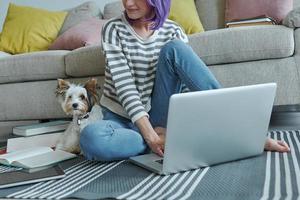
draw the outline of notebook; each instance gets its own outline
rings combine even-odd
[[[34,183],[51,180],[55,179],[59,179],[65,177],[65,174],[62,168],[58,165],[47,169],[32,173],[28,173],[21,170],[17,171],[12,171],[8,172],[0,173],[0,189],[17,186]]]

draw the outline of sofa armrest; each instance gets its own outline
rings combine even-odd
[[[73,77],[84,77],[89,76],[104,75],[105,63],[105,59],[103,53],[102,55],[101,47],[100,45],[96,45],[94,46],[90,46],[79,48],[75,50],[72,51],[65,56],[66,72],[67,75]]]
[[[294,52],[294,30],[285,26],[273,25],[267,25],[263,26],[250,26],[213,30],[189,36],[189,43],[195,51],[203,60],[208,65],[248,61],[268,59],[281,58],[292,56]]]

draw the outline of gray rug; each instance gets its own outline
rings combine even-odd
[[[51,199],[72,198],[95,199],[107,198],[148,200],[155,199],[209,199],[213,200],[220,199],[224,200],[229,199],[252,199],[298,199],[300,191],[300,135],[299,131],[274,131],[269,133],[269,136],[276,139],[284,139],[291,146],[291,153],[283,153],[265,152],[260,156],[219,165],[168,176],[159,176],[125,161],[107,163],[91,161],[87,161],[81,158],[66,162],[62,165],[67,175],[65,178],[54,181],[49,181],[26,186],[0,190],[0,197],[19,198]]]

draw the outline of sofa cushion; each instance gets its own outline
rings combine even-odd
[[[100,19],[93,17],[78,24],[72,27],[65,32],[57,38],[56,39],[53,44],[50,45],[49,49],[52,50],[73,50],[82,47],[92,45],[100,45],[101,41],[101,33],[102,27],[105,23],[107,20]]]
[[[57,35],[62,25],[67,14],[66,12],[54,12],[42,9],[32,7],[22,6],[18,6],[13,4],[9,4],[8,12],[3,26],[3,30],[1,34],[0,45],[0,50],[6,52],[14,54],[37,51],[47,50],[49,45],[53,42]]]
[[[201,23],[196,9],[194,0],[186,0],[184,1],[180,0],[172,0],[169,18],[170,19],[177,22],[177,23],[181,25],[184,30],[186,34],[191,34],[195,33],[202,32],[204,31],[203,27]]]
[[[262,15],[266,15],[275,19],[279,24],[283,19],[288,13],[290,11],[293,9],[293,0],[226,0],[225,19],[226,22],[243,19],[256,17]]]
[[[198,14],[205,30],[212,30],[220,28],[224,28],[225,3],[225,0],[195,0],[197,11],[198,9]]]
[[[215,30],[204,32],[200,34],[196,34],[189,36],[189,40],[190,44],[196,52],[204,61],[208,65],[214,64],[239,62],[256,60],[288,57],[293,55],[294,51],[294,30],[280,25],[266,25],[264,26],[257,26],[241,27]]]
[[[66,73],[68,76],[77,77],[91,76],[100,75],[104,75],[105,64],[105,60],[101,50],[100,44],[95,46],[89,46],[80,48],[72,51],[66,55],[65,60],[66,69]]]
[[[300,7],[296,7],[298,8],[295,8],[290,12],[288,14],[284,19],[282,23],[284,25],[292,28],[296,28],[300,27]]]
[[[124,10],[124,9],[123,5],[121,1],[117,1],[115,2],[108,3],[104,6],[103,15],[103,19],[108,19],[119,16]]]
[[[300,0],[294,0],[293,3],[293,8],[299,7],[300,5]]]
[[[223,87],[230,87],[263,83],[276,82],[277,84],[276,99],[275,97],[274,105],[299,104],[300,100],[300,89],[297,62],[295,62],[295,57],[291,57],[280,59],[272,59],[256,61],[245,62],[226,64],[221,64],[208,66],[216,77]]]
[[[23,54],[8,56],[4,58],[0,58],[0,83],[6,83],[27,81],[44,80],[55,79],[59,77],[62,78],[66,77],[65,72],[64,56],[70,51],[42,51],[40,52],[35,52]]]
[[[197,11],[198,9],[198,14],[200,18],[202,24],[205,30],[212,30],[225,27],[225,6],[226,0],[195,0]],[[300,0],[294,0],[294,7],[300,6]]]
[[[72,27],[77,24],[92,17],[95,17],[102,18],[102,15],[100,9],[94,1],[89,1],[82,4],[81,4],[76,7],[66,11],[68,11],[68,14],[58,34],[59,35],[63,34],[66,31]]]

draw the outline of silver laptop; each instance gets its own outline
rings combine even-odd
[[[159,174],[169,174],[217,164],[249,157],[261,154],[263,151],[271,115],[274,100],[276,92],[276,83],[262,84],[203,91],[171,95],[168,114],[164,159],[154,154],[149,154],[132,157],[129,159],[136,164]]]

